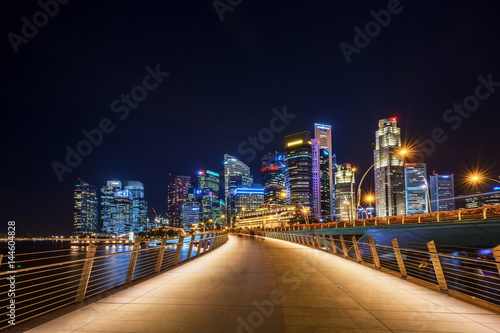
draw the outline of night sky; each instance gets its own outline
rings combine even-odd
[[[477,165],[488,168],[488,176],[498,178],[500,91],[500,56],[498,5],[495,1],[403,1],[322,1],[305,2],[245,0],[219,3],[223,22],[211,1],[116,1],[94,2],[73,0],[59,5],[58,12],[49,17],[35,13],[42,10],[37,1],[1,1],[0,6],[2,68],[0,98],[2,110],[2,176],[0,180],[0,216],[7,231],[7,220],[16,220],[18,234],[71,234],[73,219],[73,181],[79,177],[96,186],[102,186],[108,179],[143,181],[151,218],[151,207],[165,213],[168,173],[195,176],[199,169],[222,170],[223,153],[229,153],[249,163],[258,183],[261,155],[268,151],[283,150],[284,135],[312,129],[315,122],[331,124],[333,128],[333,147],[339,163],[350,162],[364,172],[373,162],[374,133],[381,118],[397,116],[404,141],[413,144],[438,134],[434,151],[425,158],[429,172],[462,174]],[[66,164],[66,145],[75,149],[79,142],[86,139],[82,131],[98,128],[103,121],[108,131],[98,145],[59,180],[51,165],[55,162]],[[287,113],[295,116],[250,162],[238,146],[270,125],[274,107],[281,113],[286,105]],[[369,31],[369,42],[358,35],[355,45],[356,26],[364,33],[366,24],[375,20],[371,13],[389,9],[394,12],[385,27]],[[493,82],[479,90],[483,100],[474,105],[478,76]],[[474,111],[462,111],[463,116],[446,110],[467,100]],[[30,38],[23,39],[22,25],[33,23],[33,14],[39,23],[38,33],[24,27]],[[344,42],[352,52],[349,64],[339,44]],[[132,92],[141,99],[139,103],[120,101]],[[144,76],[156,70],[158,82]],[[467,191],[457,180],[457,193]],[[371,174],[366,183],[367,190],[374,179]]]

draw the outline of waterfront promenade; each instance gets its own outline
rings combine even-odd
[[[322,251],[283,241],[232,235],[227,243],[213,252],[153,277],[93,303],[61,316],[57,312],[8,330],[15,332],[22,330],[33,332],[255,332],[479,332],[500,332],[500,315],[404,280]],[[28,330],[42,321],[46,323]]]

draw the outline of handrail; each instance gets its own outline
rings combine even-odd
[[[224,231],[210,231],[203,234],[203,239],[198,238],[198,234],[188,237],[184,240],[182,236],[173,243],[168,243],[165,237],[160,246],[140,249],[136,240],[134,249],[115,253],[96,255],[97,245],[90,243],[87,249],[87,257],[78,259],[63,261],[59,255],[45,257],[40,259],[53,260],[57,262],[37,266],[0,272],[0,278],[6,281],[9,276],[14,274],[16,278],[15,293],[15,298],[5,298],[0,300],[0,307],[7,310],[0,319],[0,330],[9,327],[7,314],[9,310],[7,307],[12,299],[22,307],[16,307],[15,320],[16,324],[26,321],[55,309],[77,302],[81,302],[85,299],[115,287],[129,283],[143,277],[175,266],[182,262],[193,259],[211,251],[224,244],[228,238],[228,233]],[[33,255],[43,255],[57,251],[46,251],[29,253]],[[197,251],[192,250],[196,242],[199,242]],[[189,246],[188,257],[183,249],[187,250]],[[50,298],[43,297],[50,294]],[[169,251],[164,253],[167,247]],[[50,271],[49,275],[45,274]]]
[[[291,232],[284,230],[265,229],[267,230],[252,230],[253,234],[261,237],[272,238],[297,244],[334,254],[370,267],[394,274],[399,274],[401,278],[435,289],[439,288],[442,292],[454,297],[466,300],[495,311],[500,312],[500,245],[492,249],[494,260],[488,259],[476,259],[437,252],[434,241],[427,243],[428,251],[400,247],[396,238],[392,240],[392,246],[374,243],[373,237],[368,237],[368,242],[356,240],[355,235],[348,239],[341,235],[319,235],[316,231],[296,232]]]

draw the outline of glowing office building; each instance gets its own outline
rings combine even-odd
[[[130,190],[122,190],[114,193],[114,201],[111,210],[112,230],[112,234],[119,235],[131,232],[136,232],[136,228],[134,227],[133,210],[133,196]]]
[[[234,190],[233,197],[234,207],[236,214],[257,210],[264,202],[264,188],[238,188]]]
[[[374,166],[375,182],[376,210],[377,217],[400,216],[405,215],[406,210],[404,171],[404,164],[403,157],[397,153],[401,148],[401,136],[400,129],[397,125],[397,118],[388,118],[379,120],[379,128],[375,134]]]
[[[324,150],[328,152],[328,172],[329,184],[328,193],[324,192],[321,194],[323,205],[320,210],[333,216],[334,208],[335,207],[334,200],[334,176],[336,169],[336,159],[334,162],[333,158],[334,154],[333,155],[332,138],[332,130],[330,125],[314,123],[314,138],[319,140],[319,148]],[[327,201],[328,201],[331,207],[326,207]],[[327,188],[322,187],[325,192]],[[323,158],[327,157],[323,153]],[[325,198],[329,195],[330,199]],[[326,166],[323,167],[326,169]]]
[[[202,212],[203,212],[202,208],[201,203],[194,201],[196,202],[187,202],[182,205],[182,216],[183,228],[188,229],[193,226],[198,225],[202,222]]]
[[[130,191],[132,195],[133,199],[132,214],[133,222],[133,226],[132,231],[136,233],[143,232],[147,230],[147,203],[145,199],[144,192],[144,186],[142,182],[136,181],[125,181],[124,185],[124,189]]]
[[[101,211],[100,216],[102,225],[101,228],[101,232],[110,234],[113,233],[114,227],[113,222],[111,218],[111,212],[113,207],[114,201],[114,194],[117,192],[122,190],[122,185],[121,181],[107,181],[106,185],[101,187],[100,199],[100,203]]]
[[[286,174],[285,178],[286,184],[286,196],[287,204],[297,204],[312,208],[313,196],[312,162],[311,135],[309,131],[305,131],[295,134],[286,136],[284,141],[286,152]]]
[[[432,212],[439,211],[451,211],[455,210],[454,178],[454,174],[447,175],[443,175],[434,173],[430,176],[430,180],[429,184],[430,188],[431,206]]]
[[[74,185],[74,233],[77,235],[98,232],[98,203],[97,188],[78,178]]]
[[[269,153],[263,156],[261,174],[264,191],[264,203],[285,204],[286,200],[285,183],[285,155],[281,153],[276,152],[274,153]]]
[[[335,220],[340,221],[351,221],[356,219],[356,209],[357,203],[355,175],[351,164],[348,163],[339,165],[335,174],[335,213],[336,211]]]
[[[188,200],[188,191],[191,187],[191,178],[188,176],[178,176],[170,174],[169,177],[168,189],[167,202],[167,212],[170,226],[175,227],[182,227],[183,222],[182,219],[182,207]]]
[[[428,195],[427,188],[428,184],[426,178],[426,163],[405,163],[405,171],[406,213],[407,215],[429,213],[428,202]]]

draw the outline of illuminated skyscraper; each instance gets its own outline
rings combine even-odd
[[[286,184],[287,204],[301,204],[305,207],[312,207],[313,195],[312,162],[311,135],[309,131],[306,131],[286,136],[284,141],[286,150]]]
[[[335,213],[336,211],[335,220],[340,221],[350,221],[356,218],[356,208],[357,202],[355,176],[350,163],[338,165],[335,175]]]
[[[374,156],[374,162],[376,206],[376,212],[378,217],[385,217],[399,215],[405,215],[406,210],[404,172],[403,158],[397,153],[401,147],[400,128],[398,127],[396,118],[388,118],[379,120],[379,128],[375,133],[376,138]]]
[[[405,163],[405,169],[406,213],[407,215],[416,214],[429,213],[428,205],[426,173],[426,163]]]
[[[114,202],[114,194],[122,189],[122,183],[119,181],[107,181],[107,185],[101,187],[100,199],[101,211],[100,216],[102,225],[101,232],[106,233],[112,233],[114,229],[111,217],[111,213]]]
[[[332,197],[331,188],[332,184],[330,176],[331,176],[331,172],[330,165],[332,164],[332,160],[328,151],[324,149],[320,149],[319,156],[319,167],[320,203],[320,221],[333,221],[332,204]]]
[[[234,199],[233,201],[235,206],[235,210],[237,214],[239,213],[251,211],[258,209],[264,202],[264,188],[238,188],[234,190]]]
[[[218,219],[222,213],[220,210],[219,189],[219,174],[215,172],[208,170],[203,170],[198,173],[197,189],[203,190],[202,199],[203,213],[203,217],[206,222],[210,219],[214,221]]]
[[[98,232],[98,203],[97,188],[78,178],[74,185],[74,233],[78,235],[88,233]]]
[[[202,208],[201,203],[197,202],[187,202],[183,204],[182,209],[182,219],[184,228],[190,228],[191,226],[200,224],[202,221]]]
[[[114,201],[111,210],[112,229],[112,233],[116,235],[132,232],[136,232],[134,227],[133,210],[133,196],[130,190],[122,190],[114,193]]]
[[[320,176],[320,139],[311,139],[312,164],[312,184],[313,188],[312,206],[311,211],[313,217],[320,218],[321,212],[321,199]]]
[[[322,200],[326,205],[326,196],[330,195],[329,203],[330,201],[330,207],[321,207],[321,210],[326,212],[327,211],[333,215],[335,205],[334,202],[334,185],[335,177],[334,177],[336,169],[335,168],[336,162],[333,161],[333,150],[332,143],[331,126],[329,125],[314,123],[314,138],[319,140],[320,149],[326,150],[328,153],[328,168],[329,172],[328,176],[330,184],[329,185],[329,194],[325,193],[321,193]],[[321,188],[325,189],[324,187]]]
[[[455,210],[454,189],[454,175],[441,175],[434,173],[430,176],[430,180],[429,184],[430,188],[431,204],[432,212],[439,211],[450,211]]]
[[[253,182],[253,177],[250,173],[250,167],[238,159],[228,154],[224,154],[224,186],[226,201],[227,203],[227,198],[228,194],[233,192],[235,188],[240,187],[251,187]],[[233,177],[231,181],[230,177]]]
[[[187,202],[188,189],[191,187],[191,178],[188,176],[177,176],[170,174],[169,177],[168,189],[167,202],[167,212],[170,226],[177,227],[182,227],[182,208],[183,204]]]
[[[276,204],[285,204],[286,200],[285,187],[285,156],[281,153],[276,152],[274,153],[269,153],[263,156],[261,173],[264,191],[264,202]]]
[[[129,190],[133,197],[133,205],[132,212],[133,224],[132,231],[137,233],[138,232],[142,232],[147,230],[147,203],[144,196],[144,186],[141,182],[137,181],[125,181],[124,189]]]

